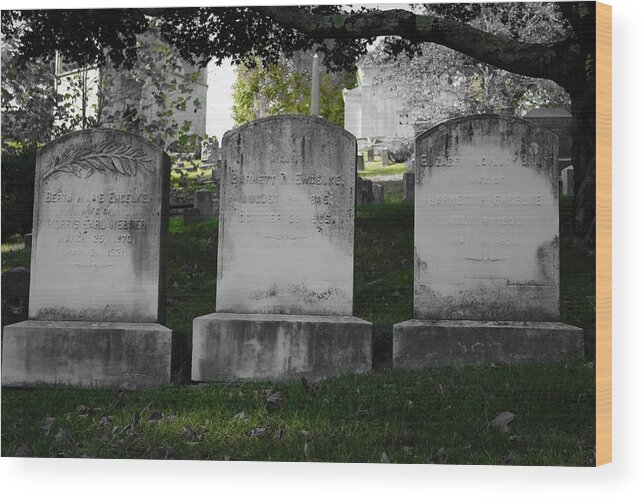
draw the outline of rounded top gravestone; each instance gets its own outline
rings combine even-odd
[[[224,153],[220,213],[216,312],[332,315],[351,315],[353,298],[353,258],[356,140],[351,134],[317,117],[289,115],[263,118],[226,133],[222,141]]]
[[[502,320],[555,321],[559,319],[559,273],[557,139],[553,133],[520,119],[506,116],[480,115],[453,120],[437,126],[419,135],[416,140],[415,238],[415,318],[445,320]]]
[[[29,317],[38,320],[74,320],[104,322],[154,322],[163,320],[164,245],[167,227],[169,159],[156,145],[133,134],[114,130],[96,129],[72,133],[50,143],[39,150],[36,168],[33,239]]]

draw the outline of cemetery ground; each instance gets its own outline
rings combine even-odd
[[[392,371],[390,362],[393,324],[413,316],[413,204],[401,202],[402,182],[386,182],[386,204],[358,207],[356,217],[354,315],[374,323],[374,374],[350,375],[318,382],[189,384],[189,366],[183,363],[175,384],[147,391],[65,388],[2,388],[2,456],[353,462],[549,465],[585,466],[595,464],[595,415],[594,322],[595,286],[594,259],[575,248],[568,235],[572,208],[570,198],[561,198],[561,321],[585,329],[585,360],[561,363],[434,369],[418,371]],[[170,220],[167,326],[190,338],[193,318],[214,311],[217,250],[217,219],[186,227],[178,217]],[[29,266],[29,256],[21,239],[2,245],[2,272],[13,266]]]

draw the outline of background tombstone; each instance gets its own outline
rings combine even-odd
[[[409,201],[414,201],[415,191],[415,173],[411,171],[412,172],[407,172],[403,173],[404,196],[404,200]]]
[[[372,184],[373,198],[373,204],[384,204],[384,186],[381,184],[374,183]]]
[[[382,148],[381,151],[381,165],[384,166],[388,166],[389,164],[389,150],[386,148]]]
[[[6,325],[26,320],[28,316],[29,288],[29,281],[30,277],[28,268],[17,266],[8,269],[2,277],[2,282],[1,286],[2,294],[2,323]]]
[[[355,188],[356,204],[357,206],[364,205],[368,205],[373,203],[373,182],[370,180],[364,179],[357,175],[356,179]]]
[[[212,191],[204,189],[200,189],[195,192],[194,197],[194,207],[199,210],[200,220],[207,220],[212,219],[215,215],[214,194]]]
[[[416,153],[419,160],[416,170],[414,319],[394,325],[393,342],[394,367],[417,368],[434,366],[563,359],[583,355],[583,334],[581,329],[559,323],[559,253],[557,139],[553,133],[516,118],[500,116],[475,116],[446,122],[418,136],[416,140]]]
[[[7,386],[30,385],[40,383],[67,384],[90,387],[125,384],[130,387],[148,387],[170,382],[173,331],[159,324],[164,318],[164,271],[168,208],[169,158],[155,145],[134,135],[113,130],[97,129],[69,134],[41,148],[37,155],[28,321],[4,327],[2,381]]]
[[[561,174],[562,186],[562,194],[569,196],[573,196],[574,192],[574,171],[573,166],[569,166],[562,170]]]
[[[363,154],[359,154],[357,157],[357,171],[364,171],[365,167]]]
[[[219,159],[219,146],[218,141],[215,136],[210,138],[203,140],[201,146],[201,158],[202,164],[209,165],[216,165]]]
[[[371,368],[372,324],[353,316],[353,257],[356,142],[354,136],[316,116],[280,116],[256,120],[227,133],[223,140],[225,155],[222,172],[217,277],[216,313],[194,319],[192,377],[195,381],[228,381],[236,379],[312,379],[352,372],[368,372]]]
[[[189,226],[197,224],[202,220],[201,212],[199,208],[191,207],[187,207],[183,209],[183,222],[185,226]]]
[[[571,134],[572,126],[572,115],[566,110],[562,108],[535,108],[525,114],[524,119],[534,125],[546,128],[556,134],[558,138],[558,170],[561,171],[571,164],[573,139]]]
[[[370,162],[374,161],[374,149],[372,146],[367,149],[366,150],[366,155],[367,153],[366,160]]]

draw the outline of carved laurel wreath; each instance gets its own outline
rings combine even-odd
[[[139,172],[144,174],[151,171],[151,159],[145,155],[141,149],[124,144],[104,142],[96,147],[89,150],[85,148],[79,150],[75,147],[69,147],[60,154],[53,157],[48,163],[48,169],[43,175],[43,180],[57,173],[70,173],[79,178],[88,178],[96,171],[108,171],[130,177],[136,176]]]

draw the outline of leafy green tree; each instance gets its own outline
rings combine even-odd
[[[160,31],[164,40],[176,48],[185,60],[204,65],[211,59],[219,62],[228,57],[236,64],[244,63],[252,65],[257,58],[267,65],[302,50],[315,51],[323,55],[323,63],[330,69],[353,67],[357,59],[366,54],[368,45],[380,36],[392,38],[390,51],[418,53],[425,42],[435,43],[512,74],[551,80],[565,89],[570,99],[573,118],[573,139],[572,158],[575,168],[575,229],[584,246],[591,250],[595,246],[596,201],[596,4],[592,2],[562,2],[554,4],[556,11],[564,21],[560,37],[544,42],[523,40],[524,17],[519,3],[508,4],[516,9],[501,13],[499,19],[506,27],[505,31],[489,32],[474,25],[480,4],[447,4],[436,6],[437,15],[427,11],[418,13],[400,9],[383,11],[372,7],[363,7],[357,10],[338,5],[304,6],[220,7],[137,9],[3,11],[2,32],[12,36],[24,22],[30,27],[19,36],[19,55],[24,61],[40,57],[45,59],[56,49],[62,50],[64,56],[86,64],[99,62],[109,56],[115,63],[130,64],[136,53],[136,36],[147,30],[152,16],[160,21]],[[559,26],[557,19],[550,26]]]
[[[45,62],[38,58],[17,65],[18,50],[17,39],[11,39],[3,36],[2,43],[2,58],[1,73],[2,79],[1,100],[3,144],[7,140],[35,145],[46,142],[50,137],[54,121],[54,111],[62,97],[56,94],[54,83],[55,75],[53,62]]]
[[[243,64],[238,67],[234,90],[233,119],[237,126],[249,121],[263,117],[280,114],[309,114],[311,99],[311,79],[312,55],[308,53],[297,53],[293,57],[265,66],[259,60],[253,68]],[[344,123],[343,89],[356,86],[356,71],[329,72],[322,67],[320,77],[320,113],[323,118],[341,127]]]
[[[428,126],[465,114],[492,113],[522,115],[533,108],[542,106],[570,108],[569,96],[562,87],[552,81],[515,74],[478,61],[473,58],[435,43],[423,43],[416,47],[400,45],[400,39],[385,39],[359,63],[367,70],[369,66],[375,66],[377,71],[369,71],[373,84],[381,94],[395,96],[401,99],[404,106],[402,110],[409,124],[421,122]],[[468,4],[459,11],[473,26],[494,34],[515,37],[526,42],[549,42],[562,36],[567,28],[564,19],[553,3],[506,4]],[[454,6],[423,5],[416,9],[434,15],[452,12]]]
[[[37,58],[33,60],[20,60],[20,34],[29,29],[26,24],[9,36],[4,36],[2,46],[2,105],[3,139],[27,143],[41,144],[70,131],[104,126],[134,132],[154,141],[164,148],[188,140],[192,123],[188,120],[177,121],[175,112],[201,108],[203,104],[194,94],[194,85],[202,76],[198,67],[185,65],[175,49],[160,40],[157,26],[152,22],[146,32],[139,35],[133,60],[126,66],[107,56],[98,63],[83,66],[73,59],[67,62],[60,53],[57,72],[54,58]]]

